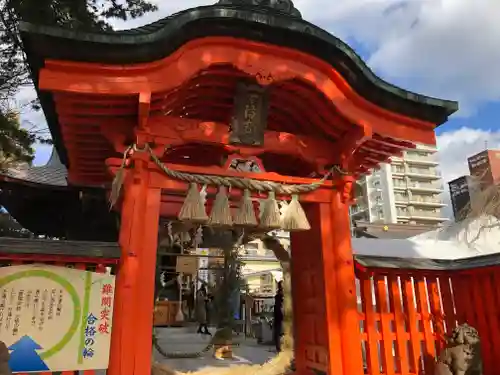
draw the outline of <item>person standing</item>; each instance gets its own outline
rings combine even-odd
[[[208,296],[205,284],[203,284],[198,291],[196,297],[196,318],[199,325],[197,332],[201,334],[211,335],[208,329],[207,320],[207,310]]]
[[[273,316],[273,338],[277,352],[281,352],[281,338],[283,335],[283,322],[284,316],[283,307],[284,299],[283,288],[283,284],[281,280],[278,284],[277,292],[275,296]]]

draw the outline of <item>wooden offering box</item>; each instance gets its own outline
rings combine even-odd
[[[176,316],[179,306],[179,301],[158,301],[155,306],[154,314],[154,318],[153,322],[154,326],[168,326],[177,325],[182,322],[176,322]]]

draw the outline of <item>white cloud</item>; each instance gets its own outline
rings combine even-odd
[[[389,81],[418,92],[461,101],[461,116],[469,116],[483,103],[500,100],[500,47],[500,24],[496,19],[500,13],[500,1],[494,0],[296,0],[295,4],[305,19],[317,24],[344,40],[354,40],[367,48],[370,52],[368,63],[376,72]],[[149,14],[145,17],[125,22],[118,21],[112,23],[118,29],[137,27],[190,7],[212,4],[216,1],[190,0],[168,2],[153,0],[161,8],[158,12]],[[445,133],[439,139],[442,146],[455,150],[457,156],[449,160],[466,160],[467,150],[458,138],[443,144],[450,133]],[[27,113],[22,116],[23,121],[44,122],[41,116]],[[479,149],[484,147],[484,142]]]
[[[434,0],[432,1],[415,1],[409,11],[415,13],[416,27],[401,30],[383,38],[369,60],[370,65],[389,79],[408,81],[414,89],[435,95],[459,100],[462,108],[461,115],[467,115],[483,102],[500,100],[500,48],[500,24],[497,19],[500,9],[500,2],[493,0],[481,0],[472,2],[465,0]]]
[[[440,166],[442,172],[445,191],[443,195],[443,200],[449,206],[443,211],[447,214],[451,216],[451,204],[448,187],[447,183],[452,180],[461,176],[469,174],[467,162],[467,158],[480,152],[487,148],[492,149],[500,149],[500,130],[481,130],[468,127],[464,127],[456,130],[442,133],[437,139],[438,153],[441,165]]]
[[[500,1],[495,0],[323,0],[295,0],[295,5],[302,13],[304,18],[324,28],[333,34],[345,40],[355,40],[366,47],[370,52],[368,63],[376,72],[393,83],[398,83],[415,91],[460,101],[462,116],[469,115],[483,103],[500,99],[500,33],[500,23],[497,19],[500,12]],[[115,27],[124,28],[139,26],[186,8],[201,5],[210,5],[212,1],[188,0],[181,2],[168,2],[155,0],[161,10],[144,18],[125,22],[114,22]]]

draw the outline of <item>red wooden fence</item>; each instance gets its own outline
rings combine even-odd
[[[443,346],[445,336],[457,325],[465,322],[478,329],[482,343],[484,375],[496,375],[495,358],[500,356],[500,347],[495,345],[500,334],[500,266],[463,271],[432,271],[392,269],[358,269],[357,276],[359,283],[359,311],[361,334],[361,347],[365,354],[366,364],[365,373],[375,375],[432,375],[435,360]],[[0,266],[18,265],[35,262],[98,272],[105,272],[106,265],[114,268],[119,259],[98,257],[78,257],[42,254],[0,254]],[[96,371],[83,371],[83,375],[94,375]],[[73,371],[66,371],[61,375],[73,375]]]
[[[500,336],[500,266],[466,271],[456,271],[452,272],[388,269],[370,269],[357,274],[360,287],[360,301],[359,308],[362,345],[366,358],[366,373],[374,375],[397,375],[432,374],[435,360],[443,346],[446,335],[458,324],[467,323],[478,330],[481,338],[484,371],[484,375],[493,375],[499,372],[494,363],[494,358],[500,356],[500,351],[495,344]]]

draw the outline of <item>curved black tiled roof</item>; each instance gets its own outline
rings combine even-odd
[[[154,61],[169,55],[186,43],[192,40],[209,36],[229,36],[273,44],[291,48],[313,55],[331,64],[349,83],[358,92],[373,103],[398,113],[437,124],[445,122],[449,116],[459,108],[456,102],[438,99],[414,93],[395,86],[376,76],[350,47],[339,39],[320,28],[302,19],[290,0],[221,0],[216,5],[203,6],[182,11],[145,26],[129,30],[93,33],[22,23],[20,27],[22,40],[35,84],[37,86],[39,70],[43,67],[44,59],[55,59],[86,62],[96,62],[112,64],[127,64]],[[57,149],[64,165],[68,164],[51,93],[38,93]]]
[[[56,187],[64,187],[68,186],[67,179],[67,169],[61,162],[56,150],[53,148],[49,161],[44,166],[31,166],[27,165],[9,169],[1,174],[5,177],[28,183],[46,185]]]

